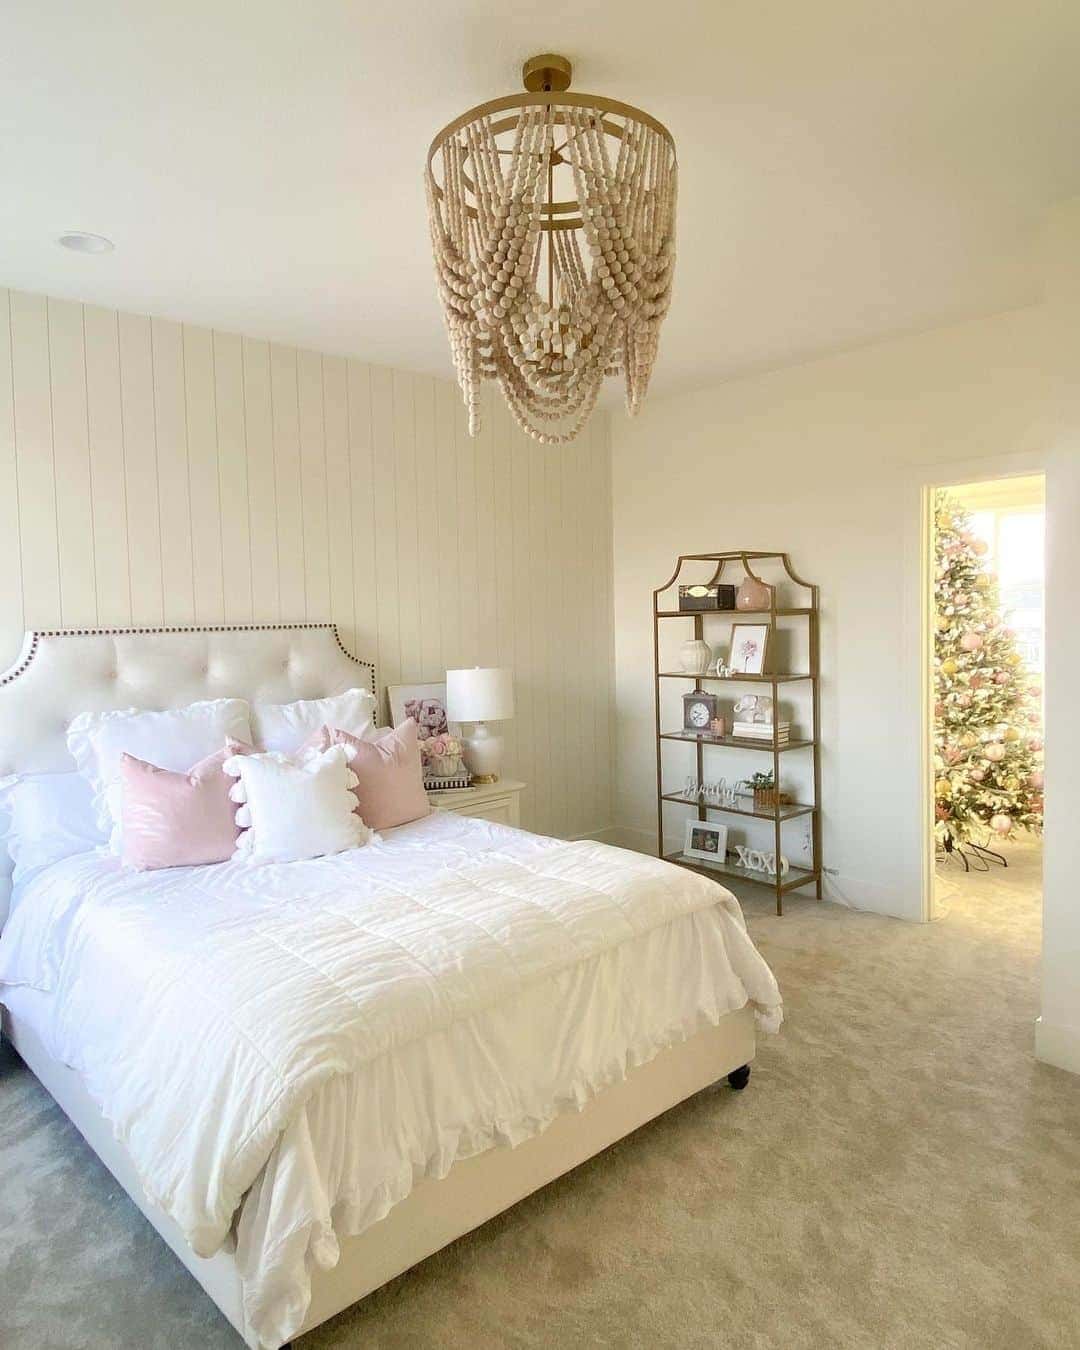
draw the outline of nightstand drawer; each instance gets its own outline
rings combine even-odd
[[[429,793],[429,799],[433,806],[462,815],[515,827],[520,825],[519,797],[525,783],[514,780],[501,779],[493,784],[478,785],[466,790]]]
[[[475,818],[513,826],[516,822],[515,802],[507,798],[500,801],[492,801],[463,813]]]

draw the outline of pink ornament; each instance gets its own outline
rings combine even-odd
[[[970,707],[973,701],[973,697],[971,693],[967,691],[962,691],[957,698],[957,704],[961,707]]]
[[[970,776],[973,781],[981,783],[986,778],[986,771],[981,768],[975,768],[970,771]]]
[[[985,746],[983,753],[985,758],[992,763],[999,763],[1005,758],[1006,750],[1004,745],[999,742],[991,742]]]
[[[1027,783],[1029,787],[1040,791],[1044,786],[1044,772],[1036,770],[1029,774],[1027,778]]]
[[[985,540],[975,539],[971,546],[976,555],[981,556],[985,556],[988,551],[988,545]]]
[[[1038,737],[1030,737],[1027,743],[1028,749],[1037,753],[1042,751],[1044,746],[1043,740]]]
[[[991,817],[990,824],[992,829],[997,833],[1001,835],[1006,835],[1012,830],[1013,824],[1012,818],[1005,814],[1001,813]]]
[[[963,650],[970,652],[974,652],[978,650],[983,646],[984,640],[981,634],[973,630],[969,630],[962,635],[960,644]]]
[[[977,690],[983,687],[985,683],[985,678],[980,674],[976,674],[971,677],[969,683],[971,690]]]
[[[997,684],[1002,685],[1009,683],[1011,677],[1009,671],[1002,670],[997,672],[994,678]]]

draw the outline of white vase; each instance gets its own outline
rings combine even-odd
[[[691,639],[681,644],[679,657],[682,670],[689,674],[704,674],[708,671],[713,659],[713,654],[709,645],[701,639]]]

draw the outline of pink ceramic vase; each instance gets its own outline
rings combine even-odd
[[[770,589],[768,585],[751,576],[747,576],[740,585],[736,597],[736,609],[743,611],[761,611],[770,609]]]

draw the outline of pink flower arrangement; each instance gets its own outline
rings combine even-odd
[[[435,736],[424,739],[419,742],[422,759],[426,762],[436,759],[448,758],[453,759],[461,758],[463,748],[460,741],[448,732],[444,732]]]

